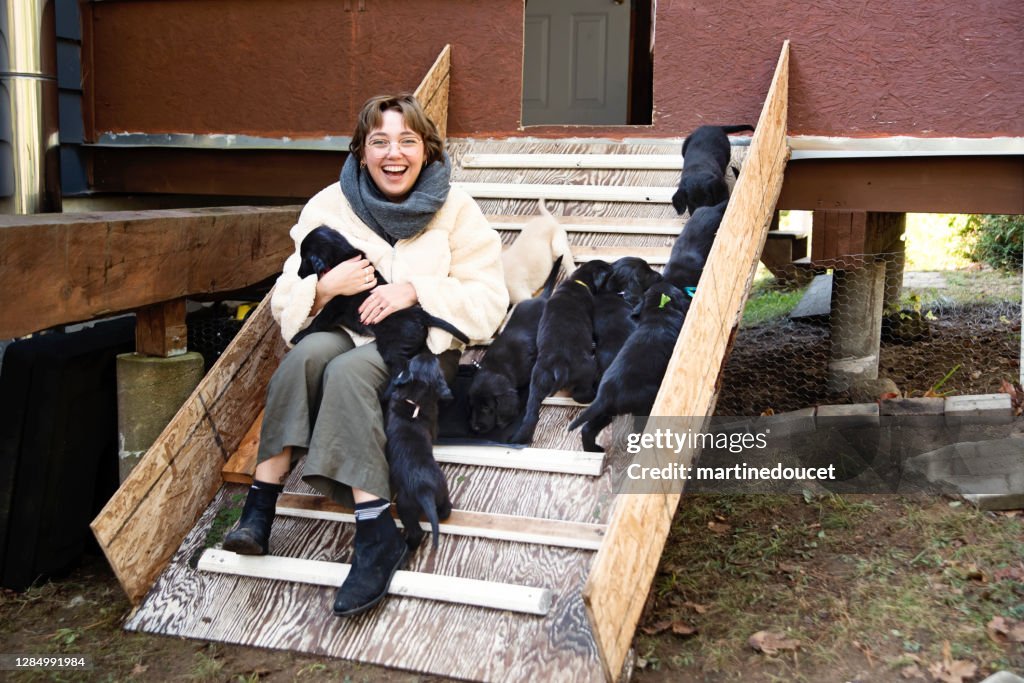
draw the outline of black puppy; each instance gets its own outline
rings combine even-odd
[[[511,440],[515,443],[529,443],[532,439],[538,423],[541,404],[544,399],[563,387],[571,387],[573,399],[584,404],[594,399],[595,389],[596,365],[593,346],[593,323],[594,295],[604,290],[612,271],[610,264],[599,260],[592,260],[582,265],[560,284],[547,302],[540,322],[537,339],[538,357],[531,376],[529,397],[523,422]]]
[[[623,257],[611,263],[612,273],[607,287],[609,291],[617,292],[633,307],[637,306],[642,300],[645,292],[654,284],[662,279],[661,275],[656,271],[645,261],[638,257]]]
[[[690,304],[690,299],[680,290],[667,282],[654,284],[647,292],[639,310],[640,318],[638,327],[628,340],[603,377],[595,400],[569,426],[570,431],[584,424],[582,438],[584,450],[598,452],[604,450],[596,442],[597,435],[619,414],[647,415],[652,408]]]
[[[367,291],[350,296],[336,296],[328,302],[309,325],[291,339],[293,345],[312,332],[333,330],[340,324],[355,333],[375,337],[379,352],[393,376],[407,361],[425,347],[429,327],[437,327],[447,331],[464,343],[468,343],[468,337],[460,330],[446,321],[431,315],[417,304],[393,313],[373,326],[361,323],[358,309],[369,295]],[[340,263],[355,256],[364,257],[363,253],[352,246],[344,236],[329,227],[320,226],[306,235],[300,245],[301,264],[297,274],[302,278],[314,273],[319,277]],[[375,271],[378,286],[388,283]]]
[[[698,283],[712,247],[727,206],[727,199],[713,207],[699,207],[686,223],[683,230],[673,245],[669,260],[662,274],[663,280],[691,294]]]
[[[447,482],[433,455],[433,445],[437,432],[438,402],[451,399],[452,395],[443,375],[437,357],[425,351],[413,357],[405,368],[394,377],[388,388],[388,404],[386,424],[386,453],[390,470],[390,485],[396,496],[396,509],[406,531],[406,543],[414,551],[423,540],[424,533],[419,524],[421,513],[429,520],[433,534],[432,545],[437,549],[439,520],[447,519],[452,511]]]
[[[731,149],[727,134],[747,130],[755,130],[751,125],[719,126],[706,125],[699,127],[687,137],[682,146],[683,167],[679,188],[673,196],[672,202],[677,214],[682,215],[687,209],[692,215],[699,206],[713,206],[728,198],[728,189],[725,179],[725,172],[730,159]]]
[[[519,390],[529,384],[532,370],[537,357],[537,332],[546,302],[551,295],[561,267],[562,257],[558,256],[545,283],[543,292],[538,296],[521,302],[515,307],[509,320],[502,332],[492,343],[480,363],[469,389],[470,417],[470,429],[479,434],[506,427],[514,422],[519,413]]]
[[[595,383],[599,384],[602,377],[637,326],[632,314],[634,307],[619,292],[602,292],[594,296],[594,330],[595,354],[597,369]]]

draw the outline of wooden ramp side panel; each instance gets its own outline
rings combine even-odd
[[[284,343],[270,315],[269,293],[226,349],[218,361],[187,400],[136,467],[91,524],[92,530],[130,600],[139,603],[221,486],[221,469],[262,407],[266,383],[284,353]]]
[[[651,414],[658,416],[707,416],[713,412],[721,371],[742,312],[781,187],[788,152],[786,137],[789,41],[785,41],[742,173],[731,199]],[[596,558],[584,590],[584,598],[608,680],[614,680],[622,670],[647,594],[654,577],[680,496],[670,492],[644,495],[620,495],[616,501],[605,540]],[[693,458],[693,452],[678,455],[681,463]]]
[[[434,121],[442,139],[446,139],[446,132],[448,113],[451,55],[451,45],[445,45],[426,75],[414,92],[415,97],[419,100],[429,118]]]

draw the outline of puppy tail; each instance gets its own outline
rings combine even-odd
[[[429,315],[428,318],[428,325],[431,327],[436,327],[444,330],[450,333],[460,341],[463,343],[469,343],[469,339],[467,335],[459,329],[447,321],[435,316]]]
[[[551,270],[546,281],[545,282],[541,297],[545,299],[550,297],[554,289],[563,259],[560,255],[554,262]]]
[[[751,131],[755,130],[754,126],[749,124],[742,124],[738,125],[721,126],[721,129],[727,134],[745,131],[747,130]]]
[[[437,509],[437,503],[434,496],[425,490],[419,497],[418,502],[431,526],[432,538],[432,546],[433,550],[437,550],[439,545],[439,519]]]
[[[538,208],[541,215],[549,218],[553,218],[553,216],[548,209],[546,205],[545,199],[542,197],[538,199]]]

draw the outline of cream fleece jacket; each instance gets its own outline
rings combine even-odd
[[[502,271],[500,236],[489,225],[476,202],[460,188],[452,187],[445,203],[420,234],[410,239],[404,239],[391,246],[358,218],[343,195],[338,182],[317,193],[306,205],[290,232],[297,249],[286,261],[271,298],[271,310],[287,342],[311,321],[310,313],[315,299],[316,274],[301,278],[297,274],[300,263],[299,245],[310,231],[323,224],[338,230],[358,249],[364,252],[377,271],[390,283],[412,283],[420,304],[426,311],[455,325],[474,342],[486,341],[493,335],[505,315],[509,299]],[[437,354],[462,345],[449,332],[432,327],[427,340],[428,349]],[[371,338],[352,335],[358,345],[370,342]]]

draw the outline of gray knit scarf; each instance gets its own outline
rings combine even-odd
[[[345,197],[358,217],[368,226],[392,245],[399,240],[412,237],[420,233],[446,201],[450,188],[450,161],[446,152],[441,159],[424,167],[410,193],[400,202],[392,202],[384,196],[374,183],[369,173],[359,165],[356,155],[350,153],[340,172],[340,185]]]

